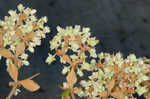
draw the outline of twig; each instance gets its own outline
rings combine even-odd
[[[15,92],[17,88],[17,87],[18,86],[14,85],[11,91],[6,99],[11,99],[11,98]]]
[[[38,76],[39,75],[41,74],[39,73],[36,74],[28,78],[29,79],[31,80],[32,79]]]

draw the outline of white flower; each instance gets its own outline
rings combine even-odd
[[[64,30],[59,26],[57,26],[57,30],[58,32],[62,32]]]
[[[78,58],[78,56],[74,54],[70,56],[72,60],[74,60]]]
[[[30,13],[31,15],[31,9],[30,8],[26,8],[24,11],[24,12],[28,17]]]
[[[82,70],[86,70],[90,71],[91,67],[90,69],[90,64],[84,61],[82,65],[81,63],[81,68]]]
[[[55,41],[50,41],[50,49],[53,50],[53,49],[58,48],[59,45],[60,44]]]
[[[20,91],[21,93],[21,90],[20,89],[16,89],[14,95],[17,96]]]
[[[78,68],[77,70],[77,74],[81,77],[83,76],[83,72]]]
[[[49,53],[48,52],[48,56],[45,62],[49,64],[51,64],[55,59],[56,61],[55,57],[56,56],[54,56]]]
[[[62,71],[63,76],[64,75],[68,72],[70,71],[70,66],[64,66],[63,70]]]
[[[27,60],[28,56],[29,55],[24,53],[20,55],[20,58],[24,60]]]
[[[49,33],[50,32],[50,28],[47,26],[45,26],[44,29],[44,33]]]
[[[12,10],[10,10],[7,12],[11,15],[9,16],[17,16],[16,11]]]
[[[133,62],[137,61],[135,54],[131,54],[126,58],[130,61]]]
[[[73,42],[72,44],[71,42],[71,49],[75,52],[77,52],[78,48],[79,50],[79,45],[78,44]]]
[[[98,57],[100,60],[104,58],[104,53],[102,52],[98,54]]]
[[[90,30],[90,28],[86,27],[81,30],[85,33],[88,33]]]
[[[143,86],[138,86],[136,90],[139,96],[140,96],[148,91],[148,90],[145,86],[141,87]]]
[[[69,87],[68,83],[67,82],[63,82],[63,88],[68,89]]]
[[[87,41],[88,44],[93,47],[100,41],[95,39],[97,38],[94,37],[93,38],[89,38]]]
[[[27,66],[31,65],[30,64],[28,61],[24,60],[23,59],[22,63]]]
[[[46,16],[44,17],[42,17],[42,19],[44,22],[45,24],[48,20]]]
[[[34,48],[30,46],[29,45],[28,50],[32,53],[34,53]]]
[[[89,53],[90,51],[90,56],[94,58],[96,58],[97,57],[96,50],[93,48],[91,49],[90,49]]]
[[[23,5],[21,4],[20,3],[17,7],[19,11],[23,11],[24,9]]]
[[[37,12],[36,9],[32,9],[31,12],[31,14],[35,14]]]

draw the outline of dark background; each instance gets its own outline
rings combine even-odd
[[[28,77],[40,71],[41,75],[34,79],[34,80],[40,84],[41,88],[38,92],[31,93],[21,88],[22,92],[18,94],[19,95],[11,99],[60,99],[60,95],[62,91],[56,86],[64,81],[65,77],[61,75],[62,65],[58,62],[56,62],[51,65],[46,65],[45,60],[49,51],[49,42],[56,33],[56,26],[60,25],[60,26],[64,27],[70,25],[76,25],[87,26],[91,28],[92,36],[96,36],[96,38],[100,40],[100,44],[96,46],[98,52],[104,51],[103,52],[115,53],[120,51],[126,56],[131,53],[135,53],[137,57],[147,56],[145,57],[150,58],[150,43],[149,45],[150,37],[150,0],[0,0],[0,19],[3,20],[4,16],[8,15],[8,9],[16,9],[16,6],[21,2],[25,7],[29,7],[37,9],[37,17],[48,16],[48,21],[47,25],[51,28],[51,34],[47,35],[47,38],[42,40],[42,45],[35,48],[35,53],[29,55],[30,66],[21,68],[20,71],[19,79],[23,79]],[[0,99],[5,99],[11,89],[7,84],[11,80],[7,72],[6,73],[5,59],[3,58],[0,64]],[[142,97],[138,97],[138,99],[142,99]]]

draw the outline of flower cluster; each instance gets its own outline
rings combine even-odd
[[[34,51],[34,47],[38,46],[36,45],[41,45],[41,39],[44,38],[45,38],[46,33],[48,33],[50,32],[49,27],[44,25],[47,21],[47,17],[42,17],[41,19],[37,19],[35,15],[36,11],[35,9],[26,8],[21,4],[20,4],[16,7],[19,9],[15,10],[8,10],[9,16],[5,16],[4,20],[0,20],[0,48],[6,48],[12,52],[14,54],[18,53],[17,52],[17,44],[18,46],[21,42],[22,43],[21,47],[25,47],[28,50],[33,53]],[[24,53],[20,53],[20,55],[18,55],[18,57],[21,61],[23,66],[24,65],[29,65],[29,63],[27,60],[28,55]],[[7,64],[7,66],[9,66],[9,62],[12,60],[10,58],[6,60]],[[2,51],[0,54],[0,58],[1,56]],[[18,50],[20,50],[19,48]]]
[[[50,49],[56,51],[56,54],[53,55],[49,53],[49,55],[47,59],[46,58],[46,63],[50,64],[51,62],[55,61],[55,57],[56,55],[60,57],[60,62],[63,64],[64,68],[61,73],[65,75],[67,74],[66,79],[68,81],[63,83],[63,89],[73,88],[73,92],[79,96],[82,97],[87,97],[87,99],[108,99],[106,98],[113,99],[115,98],[120,99],[134,99],[133,94],[137,92],[140,97],[143,93],[144,94],[146,99],[150,96],[150,76],[149,78],[150,72],[150,60],[144,57],[142,58],[138,58],[133,54],[131,54],[124,59],[122,53],[119,52],[115,54],[104,53],[102,52],[98,54],[96,54],[95,46],[99,41],[94,37],[89,37],[91,36],[90,29],[86,27],[82,28],[82,30],[80,26],[76,25],[74,28],[70,26],[64,29],[58,26],[57,29],[58,33],[57,34],[50,42]],[[88,72],[92,72],[93,73],[89,76],[88,77],[88,81],[87,79],[79,81],[79,87],[74,87],[74,84],[77,83],[77,78],[76,73],[80,77],[84,76],[83,70]],[[74,99],[73,95],[72,98]],[[112,98],[109,97],[111,96]]]
[[[4,20],[0,20],[0,60],[2,56],[6,58],[6,60],[7,70],[10,76],[14,81],[15,82],[10,82],[9,86],[13,86],[12,90],[8,96],[7,99],[9,99],[13,96],[11,95],[17,95],[18,92],[20,92],[19,87],[21,85],[28,90],[32,92],[37,90],[41,87],[39,85],[32,80],[31,79],[40,74],[37,74],[29,78],[24,80],[18,81],[18,70],[21,66],[25,65],[29,65],[29,63],[27,60],[28,56],[29,55],[24,52],[27,50],[33,53],[34,51],[34,47],[41,45],[41,39],[46,37],[46,33],[49,33],[50,31],[49,27],[44,25],[47,21],[47,17],[43,17],[39,19],[37,19],[35,15],[36,11],[35,9],[26,8],[21,4],[20,3],[17,7],[17,10],[8,10],[9,16],[5,16]]]
[[[125,59],[124,60],[121,53],[116,53],[116,55],[111,55],[107,53],[100,53],[99,55],[98,53],[99,61],[95,67],[96,67],[91,76],[87,77],[90,79],[88,81],[84,80],[82,80],[81,79],[80,84],[82,88],[82,91],[80,87],[80,91],[76,92],[80,97],[87,96],[85,97],[89,97],[89,99],[96,99],[105,98],[109,96],[113,96],[114,98],[121,99],[130,99],[130,98],[134,99],[133,96],[134,93],[138,93],[139,97],[140,95],[149,93],[149,88],[148,84],[145,84],[145,86],[142,85],[143,82],[147,82],[148,83],[150,79],[148,75],[150,72],[149,73],[150,68],[150,64],[147,64],[146,61],[150,61],[144,58],[135,58],[137,57],[133,54],[130,55]],[[102,62],[103,59],[103,64]]]
[[[77,81],[77,76],[75,72],[77,69],[77,73],[81,78],[84,74],[83,75],[83,70],[87,70],[91,71],[93,69],[93,65],[89,65],[91,64],[95,64],[96,61],[93,59],[97,57],[95,46],[99,41],[94,37],[89,37],[91,36],[90,29],[86,27],[82,28],[78,25],[77,24],[74,28],[71,26],[69,26],[64,29],[58,26],[57,29],[58,32],[56,36],[50,41],[50,49],[56,51],[56,54],[52,55],[49,52],[49,55],[46,60],[46,63],[50,64],[51,62],[55,60],[55,57],[56,55],[60,57],[60,60],[63,65],[64,63],[64,69],[62,70],[62,74],[67,74],[66,78],[68,85],[69,83],[69,88],[72,89],[74,85]],[[91,59],[91,63],[88,63],[87,58]],[[91,54],[90,55],[90,57],[88,57],[87,53]],[[72,98],[74,99],[73,93],[70,94],[72,94]]]

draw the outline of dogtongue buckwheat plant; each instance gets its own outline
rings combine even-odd
[[[47,59],[46,58],[46,63],[50,64],[54,61],[56,60],[54,56],[58,56],[60,57],[60,61],[64,67],[61,74],[66,75],[66,82],[63,83],[63,88],[60,84],[59,86],[64,92],[61,96],[62,99],[75,99],[75,94],[82,98],[86,96],[86,99],[137,99],[132,95],[136,93],[140,96],[144,94],[145,99],[150,99],[150,60],[144,57],[142,58],[136,58],[135,54],[131,54],[126,58],[124,59],[122,54],[119,52],[115,54],[104,53],[102,52],[98,54],[96,54],[95,46],[99,41],[94,37],[90,37],[91,33],[89,28],[81,28],[80,26],[76,25],[74,28],[70,26],[69,26],[64,29],[58,26],[57,29],[58,33],[57,34],[50,42],[50,50],[55,50],[55,54],[53,55],[49,53]],[[89,78],[84,80],[83,81],[84,75],[83,71],[86,71],[93,74],[87,77]],[[78,81],[78,76],[83,78],[82,79],[82,80]],[[75,84],[79,84],[79,86],[75,86]]]
[[[4,21],[0,20],[0,58],[1,56],[5,58],[6,58],[6,60],[7,70],[10,76],[14,81],[9,83],[10,86],[13,86],[12,90],[8,96],[7,99],[10,99],[12,95],[17,95],[17,92],[21,91],[18,89],[20,86],[21,85],[28,90],[32,92],[37,90],[41,87],[39,85],[32,80],[30,80],[40,74],[39,73],[29,78],[24,80],[18,81],[18,70],[24,65],[29,65],[29,64],[28,60],[27,62],[28,54],[25,54],[25,50],[27,50],[33,53],[34,53],[34,47],[41,45],[41,39],[44,38],[45,38],[46,33],[48,33],[50,32],[49,27],[44,25],[47,21],[47,17],[42,17],[41,19],[37,19],[35,15],[36,11],[35,9],[26,8],[21,4],[20,4],[16,7],[19,9],[15,10],[8,10],[9,16],[5,16]]]
[[[85,52],[89,52],[91,58],[93,58],[93,59],[97,57],[96,53],[95,46],[99,41],[94,38],[96,37],[90,37],[90,29],[88,28],[82,28],[82,31],[80,26],[76,25],[74,28],[70,26],[66,27],[66,29],[64,29],[58,26],[57,28],[58,32],[56,36],[50,42],[50,49],[56,51],[56,54],[54,55],[49,54],[48,58],[46,59],[46,63],[50,64],[51,62],[55,60],[55,57],[56,55],[60,57],[61,64],[62,62],[64,66],[64,69],[62,70],[62,74],[67,74],[66,78],[67,84],[68,87],[64,87],[65,90],[69,89],[70,93],[71,93],[72,99],[75,99],[74,93],[73,89],[75,84],[77,81],[77,75],[75,74],[78,74],[81,78],[83,75],[83,70],[87,70],[91,71],[94,67],[87,62],[86,59],[88,57]],[[67,96],[61,98],[66,99],[65,97],[69,97]],[[75,71],[77,70],[77,73]]]

